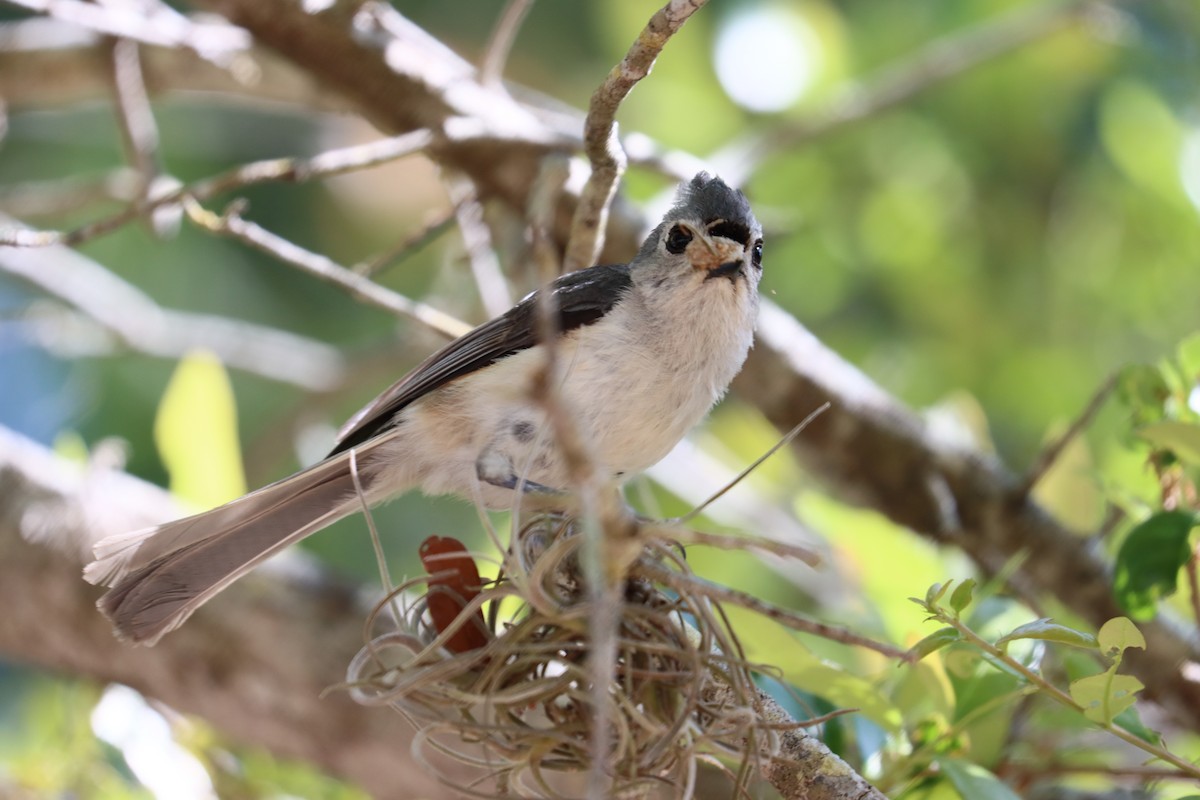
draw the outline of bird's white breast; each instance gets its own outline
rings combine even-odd
[[[636,289],[603,317],[558,339],[559,394],[601,474],[616,479],[642,472],[665,456],[720,398],[743,362],[752,340],[756,296],[743,280],[737,287],[722,278],[692,292],[668,294],[687,306],[649,305]],[[545,349],[540,345],[514,354],[437,390],[406,409],[392,441],[381,456],[386,463],[383,485],[417,484],[429,494],[452,493],[466,497],[479,496],[492,508],[512,505],[511,491],[478,482],[477,464],[482,456],[510,462],[516,475],[553,488],[568,488],[568,476],[542,405],[532,398],[533,378],[545,365]]]

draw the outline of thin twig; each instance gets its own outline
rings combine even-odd
[[[1042,450],[1034,464],[1024,477],[1016,496],[1026,496],[1060,457],[1065,448],[1089,426],[1115,388],[1117,379],[1117,375],[1111,375],[1101,384],[1084,409],[1063,435]]]
[[[831,403],[825,402],[793,427],[787,434],[780,439],[770,448],[745,468],[722,488],[686,514],[674,521],[680,524],[685,524],[699,515],[709,506],[723,496],[743,480],[776,452],[793,441],[797,435],[805,429],[815,419],[830,408]]]
[[[405,260],[435,240],[451,228],[456,220],[455,208],[451,207],[434,215],[417,231],[406,236],[402,240],[368,260],[355,265],[352,270],[365,277],[372,278],[389,266]]]
[[[569,175],[569,161],[565,155],[552,154],[544,158],[531,187],[526,212],[530,233],[530,260],[536,271],[536,280],[542,285],[561,273],[560,255],[555,246],[552,233],[555,215]]]
[[[485,87],[497,87],[501,84],[504,68],[522,23],[533,5],[533,0],[508,0],[489,38],[480,67],[479,80]]]
[[[621,501],[619,491],[603,484],[591,454],[591,448],[559,389],[563,378],[558,357],[558,312],[554,293],[545,289],[538,294],[538,334],[545,353],[545,362],[535,381],[532,394],[545,410],[552,438],[565,463],[570,488],[577,493],[583,534],[583,560],[590,610],[588,615],[589,657],[588,663],[589,697],[592,713],[589,735],[588,797],[594,800],[610,797],[613,714],[610,692],[616,676],[621,605],[621,580],[633,556],[620,552],[622,545],[630,542],[637,524]],[[554,278],[554,261],[545,246],[555,198],[554,187],[566,182],[566,164],[558,160],[544,163],[539,178],[540,191],[530,213],[541,283],[545,288]]]
[[[716,170],[734,185],[741,184],[764,163],[780,153],[796,149],[812,141],[895,108],[920,94],[1001,56],[1048,37],[1085,19],[1087,10],[1102,5],[1098,0],[1071,0],[1061,3],[1047,3],[1023,7],[1017,11],[934,41],[919,51],[863,80],[851,83],[836,93],[822,109],[792,125],[779,126],[747,136],[722,148],[710,158]]]
[[[22,321],[39,343],[49,349],[78,350],[80,340],[87,348],[87,354],[98,354],[118,343],[127,350],[175,360],[195,348],[208,348],[229,366],[313,391],[330,390],[342,380],[345,364],[338,350],[323,342],[265,326],[218,316],[166,309],[132,285],[80,253],[62,246],[32,250],[0,247],[0,272],[24,281],[82,313],[82,319],[72,320],[45,308],[31,310]],[[0,225],[12,221],[0,215]]]
[[[391,612],[394,625],[398,628],[403,624],[404,618],[398,605],[395,588],[392,581],[381,539],[366,494],[362,485],[357,459],[357,448],[351,448],[349,452],[349,468],[356,495],[360,503],[379,570],[381,586],[384,592],[388,607]]]
[[[186,198],[203,201],[225,192],[267,182],[301,182],[374,167],[426,149],[433,141],[433,135],[428,130],[417,130],[398,136],[324,152],[310,158],[281,158],[252,162],[131,205],[118,213],[69,231],[32,230],[9,227],[0,228],[0,246],[38,247],[58,244],[73,246],[112,232],[134,220],[167,205],[180,203]]]
[[[1052,763],[1041,765],[1010,762],[997,768],[996,774],[1003,778],[1018,776],[1026,778],[1041,778],[1058,775],[1098,775],[1117,778],[1137,778],[1145,781],[1154,780],[1195,780],[1194,776],[1173,768],[1144,765],[1124,765]]]
[[[85,175],[69,175],[57,178],[19,182],[0,186],[0,208],[21,218],[54,216],[74,212],[102,202],[130,203],[137,201],[141,193],[141,179],[133,169],[126,165],[121,165],[101,174]]]
[[[688,590],[702,593],[719,602],[740,606],[793,630],[818,636],[833,641],[871,650],[898,661],[911,662],[915,660],[909,652],[889,644],[874,640],[843,627],[831,625],[804,618],[792,611],[776,606],[748,593],[716,584],[693,575],[682,575],[659,565],[645,563],[638,568],[649,577],[675,590]]]
[[[456,338],[470,330],[470,326],[422,302],[413,300],[399,293],[379,285],[322,255],[311,252],[240,217],[236,206],[221,215],[209,211],[193,200],[188,199],[183,202],[189,218],[203,229],[239,240],[308,274],[338,286],[360,301],[388,311],[397,316],[412,318],[448,338]]]
[[[563,266],[565,273],[594,265],[601,251],[609,207],[626,164],[626,157],[618,140],[615,118],[618,108],[635,85],[647,75],[666,43],[698,9],[705,4],[706,0],[671,0],[652,17],[620,63],[614,67],[592,96],[585,123],[584,148],[593,170],[576,207]]]
[[[1081,714],[1085,714],[1086,709],[1072,698],[1068,693],[1049,681],[1038,671],[1029,667],[978,634],[955,615],[944,613],[936,607],[932,612],[937,620],[955,628],[965,641],[987,654],[1010,672],[1018,674],[1041,691],[1043,695],[1066,707],[1070,708]],[[1194,778],[1200,779],[1200,768],[1172,752],[1161,744],[1144,740],[1111,721],[1091,719],[1094,724],[1116,737],[1154,757],[1173,765]]]
[[[1189,584],[1191,607],[1196,626],[1200,627],[1200,576],[1198,572],[1200,568],[1200,542],[1193,546],[1191,555],[1186,565],[1186,572]]]
[[[492,245],[492,240],[477,193],[469,180],[462,176],[452,176],[446,183],[474,280],[485,310],[489,317],[496,317],[507,311],[513,305],[508,285]]]
[[[143,75],[138,42],[128,39],[114,39],[110,47],[115,105],[118,123],[128,160],[139,176],[141,184],[139,194],[144,198],[160,172],[159,153],[159,136]]]

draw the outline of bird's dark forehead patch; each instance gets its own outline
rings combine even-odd
[[[750,230],[748,226],[740,222],[725,220],[711,221],[707,219],[705,223],[709,225],[708,232],[711,236],[720,236],[741,243],[743,247],[748,246],[750,238]]]
[[[736,224],[748,229],[755,226],[756,222],[749,204],[743,193],[730,187],[720,178],[701,172],[680,188],[674,207],[668,214],[668,218],[692,217],[698,218],[708,224],[719,221]],[[749,239],[748,232],[743,238],[729,237],[744,242]]]

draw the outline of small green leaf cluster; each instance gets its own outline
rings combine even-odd
[[[1161,737],[1142,723],[1134,708],[1144,685],[1135,677],[1119,672],[1126,650],[1147,648],[1145,638],[1134,622],[1124,616],[1108,620],[1095,634],[1044,618],[1021,624],[994,638],[984,637],[969,625],[965,615],[970,609],[981,623],[988,624],[988,613],[981,607],[996,599],[988,596],[976,603],[977,584],[973,579],[954,585],[953,581],[931,585],[924,598],[911,598],[929,614],[929,620],[944,625],[911,647],[910,654],[923,661],[936,654],[949,671],[966,665],[973,671],[980,662],[994,667],[994,676],[1006,682],[1012,694],[993,696],[997,707],[1022,696],[1044,698],[1073,711],[1097,727],[1179,770],[1179,776],[1200,780],[1200,768],[1166,749]],[[940,773],[965,797],[1002,797],[1008,791],[992,773],[975,763],[969,770],[940,757],[933,759]],[[1066,692],[1048,676],[1046,645],[1065,645],[1088,656],[1086,664],[1101,664],[1103,671],[1069,677]],[[1014,643],[1033,643],[1020,658],[1010,652]],[[944,749],[927,738],[926,749],[939,755]],[[966,780],[980,783],[967,793]]]
[[[1148,463],[1158,479],[1161,506],[1130,530],[1122,542],[1115,559],[1114,589],[1117,601],[1130,617],[1143,622],[1156,616],[1158,602],[1175,594],[1179,573],[1194,556],[1191,533],[1200,523],[1197,487],[1200,483],[1200,332],[1181,341],[1174,356],[1154,365],[1137,365],[1126,368],[1117,380],[1117,394],[1129,413],[1132,434],[1142,445],[1149,444]]]

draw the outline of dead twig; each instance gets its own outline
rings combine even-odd
[[[609,207],[626,164],[626,156],[619,143],[615,118],[620,105],[638,82],[648,75],[657,57],[667,42],[697,10],[705,4],[706,0],[671,0],[652,17],[620,63],[615,66],[592,96],[585,122],[584,149],[593,169],[574,213],[569,240],[563,262],[563,271],[569,272],[593,265],[601,252]]]
[[[513,303],[506,279],[492,245],[492,238],[484,216],[484,209],[473,186],[465,177],[457,175],[451,177],[446,183],[472,274],[484,308],[489,317],[496,317],[510,309]]]
[[[67,247],[37,249],[0,248],[0,272],[18,278],[82,313],[77,321],[44,305],[32,308],[21,321],[37,343],[52,350],[78,355],[82,343],[86,355],[101,354],[115,343],[129,351],[176,360],[195,348],[208,348],[231,367],[313,391],[326,391],[341,383],[346,363],[337,349],[325,343],[277,329],[217,316],[166,309],[101,265]],[[0,215],[0,224],[12,221]]]
[[[161,47],[184,48],[194,51],[200,57],[225,67],[251,44],[250,33],[226,22],[196,22],[161,3],[146,4],[124,7],[114,4],[95,4],[78,0],[5,0],[11,4],[101,33]]]
[[[69,231],[33,230],[12,227],[0,228],[0,246],[37,247],[59,244],[74,246],[114,231],[134,220],[169,205],[178,204],[189,198],[202,202],[222,193],[266,182],[301,182],[374,167],[426,149],[433,142],[433,136],[427,129],[408,133],[359,145],[327,151],[309,158],[285,158],[256,161],[140,201],[113,215]]]
[[[129,162],[140,178],[140,194],[144,200],[160,172],[159,153],[159,136],[143,75],[138,42],[128,39],[116,39],[111,42],[110,55],[112,69],[114,102],[118,124]]]
[[[1018,496],[1027,496],[1034,487],[1055,463],[1066,447],[1090,425],[1116,386],[1117,376],[1112,375],[1101,384],[1084,409],[1061,436],[1042,450],[1037,459],[1024,477],[1017,491]]]
[[[308,274],[340,287],[356,299],[399,316],[413,319],[448,338],[455,338],[470,330],[470,326],[422,302],[414,300],[378,284],[322,255],[311,252],[240,217],[240,207],[235,204],[223,214],[217,214],[206,209],[194,200],[185,199],[184,204],[188,218],[203,229],[238,240]]]
[[[399,242],[368,260],[355,265],[353,271],[370,279],[391,265],[405,260],[438,238],[451,228],[457,220],[454,207],[436,213],[417,231],[406,236]]]
[[[522,23],[532,7],[534,0],[508,0],[489,38],[481,64],[479,74],[479,80],[482,85],[497,88],[501,85],[505,65]]]

